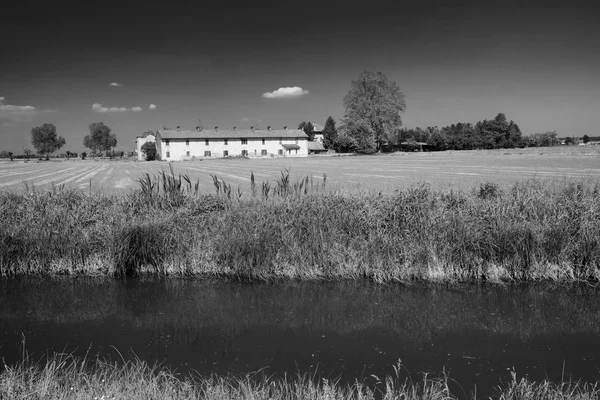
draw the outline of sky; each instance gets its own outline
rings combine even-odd
[[[202,2],[80,1],[45,2],[22,0],[3,6],[0,21],[0,150],[20,152],[31,145],[31,128],[50,122],[67,141],[62,150],[83,151],[83,140],[92,122],[104,122],[118,135],[118,149],[133,150],[136,135],[165,126],[193,129],[200,119],[205,128],[294,127],[303,121],[314,121],[323,126],[330,114],[338,122],[344,115],[343,98],[362,71],[379,71],[397,83],[405,95],[407,107],[402,119],[406,127],[442,126],[493,118],[501,112],[517,123],[525,134],[557,130],[559,136],[599,136],[594,119],[600,107],[600,6],[578,1],[493,1],[323,1]]]

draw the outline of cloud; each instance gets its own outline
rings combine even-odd
[[[110,83],[110,86],[117,87],[121,87],[122,85],[118,83],[114,82]]]
[[[138,106],[134,107],[130,110],[132,111],[135,112],[139,112],[142,111],[142,108]]]
[[[47,112],[50,110],[44,110],[40,111],[36,109],[36,107],[28,105],[22,106],[5,104],[5,97],[0,97],[0,119],[6,119],[10,120],[14,122],[19,122],[30,121],[41,112]]]
[[[150,104],[148,108],[151,110],[154,110],[158,107],[154,104]]]
[[[250,121],[250,118],[245,117],[243,118],[242,119],[243,122],[247,122]]]
[[[99,103],[94,103],[92,107],[92,109],[96,112],[104,113],[111,112],[126,112],[128,108],[122,107],[109,107],[111,108],[104,107]]]
[[[267,92],[262,95],[262,97],[267,98],[277,98],[294,97],[298,97],[304,95],[309,94],[309,91],[301,88],[301,87],[296,86],[294,87],[282,87],[272,92]]]

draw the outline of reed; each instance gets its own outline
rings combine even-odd
[[[476,390],[469,395],[464,392],[459,394],[450,392],[448,375],[443,373],[433,379],[427,375],[416,381],[399,379],[399,365],[394,367],[394,373],[371,386],[357,380],[353,385],[343,384],[336,380],[317,379],[312,374],[299,374],[278,379],[261,372],[239,376],[200,376],[194,373],[183,376],[159,365],[150,365],[136,357],[129,361],[113,362],[95,358],[78,358],[69,354],[57,354],[35,361],[25,353],[23,361],[11,366],[5,365],[0,375],[0,398],[17,400],[30,399],[181,399],[227,400],[231,399],[342,400],[400,399],[407,400],[439,400],[464,398],[476,399]],[[491,398],[502,400],[578,400],[597,399],[600,394],[600,383],[565,382],[555,383],[547,381],[533,382],[523,378],[519,379],[513,371],[511,380],[506,384],[498,386],[496,395]]]
[[[530,180],[502,188],[490,181],[465,191],[436,191],[425,184],[394,192],[345,192],[326,186],[326,176],[318,180],[312,177],[292,178],[286,169],[276,181],[258,183],[252,173],[249,193],[213,175],[214,193],[200,193],[199,183],[171,170],[143,176],[138,189],[122,195],[72,190],[56,187],[44,192],[31,188],[25,193],[0,192],[0,273],[4,276],[26,274],[81,274],[132,275],[149,273],[167,275],[225,276],[243,280],[304,279],[370,279],[378,282],[419,280],[512,282],[545,280],[560,281],[598,280],[600,276],[600,183],[594,181],[556,182]]]

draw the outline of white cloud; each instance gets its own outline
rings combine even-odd
[[[265,98],[279,98],[292,97],[296,97],[304,95],[309,94],[309,91],[301,88],[301,87],[296,86],[294,87],[282,87],[272,92],[267,92],[262,95]]]
[[[151,110],[154,110],[158,107],[154,104],[150,104],[148,108]]]
[[[110,86],[117,87],[121,87],[122,85],[118,83],[114,82],[110,83]]]
[[[27,105],[23,106],[5,104],[5,97],[0,97],[0,119],[8,119],[14,122],[30,121],[32,119],[40,113],[34,106]],[[46,112],[48,110],[43,110],[42,112]]]
[[[94,103],[92,107],[93,110],[97,112],[103,113],[112,112],[126,112],[128,108],[122,107],[109,107],[111,108],[104,107],[99,103]]]
[[[142,108],[138,106],[134,107],[130,110],[132,111],[135,112],[139,112],[142,111]]]

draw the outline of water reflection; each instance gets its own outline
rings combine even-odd
[[[587,380],[597,379],[600,351],[600,308],[597,289],[581,286],[573,288],[473,286],[381,286],[356,282],[326,283],[245,284],[192,280],[123,281],[83,279],[48,280],[38,279],[0,281],[0,340],[2,356],[9,365],[20,357],[21,332],[25,335],[29,352],[76,350],[82,354],[90,348],[103,355],[118,357],[112,345],[124,354],[130,351],[147,360],[158,360],[183,372],[192,367],[202,373],[245,373],[268,367],[268,372],[275,374],[317,370],[319,376],[339,376],[344,380],[389,374],[399,358],[413,377],[419,372],[440,372],[445,367],[456,380],[470,391],[476,383],[480,394],[509,376],[507,369],[513,368],[533,379],[560,379],[564,363],[567,376]]]

